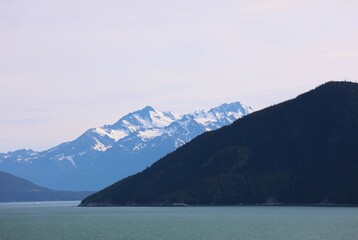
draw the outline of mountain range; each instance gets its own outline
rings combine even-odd
[[[85,192],[63,191],[57,191],[35,185],[35,184],[22,178],[17,177],[8,173],[0,171],[0,202],[6,202],[43,201],[61,201],[80,200],[94,192]]]
[[[201,110],[189,114],[181,115],[156,110],[149,106],[126,115],[113,124],[89,129],[76,139],[41,152],[25,149],[0,154],[0,171],[5,171],[27,179],[39,185],[58,190],[98,190],[122,178],[140,171],[149,166],[162,157],[206,131],[214,130],[229,124],[253,110],[249,107],[236,102],[215,107],[207,111]]]
[[[329,82],[293,99],[250,114],[223,128],[203,134],[156,162],[150,167],[139,173],[126,178],[83,200],[80,206],[133,205],[169,205],[175,203],[182,203],[195,205],[206,204],[210,205],[225,204],[358,204],[358,84],[350,82]]]

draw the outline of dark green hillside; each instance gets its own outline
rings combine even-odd
[[[38,186],[29,181],[15,176],[5,172],[0,172],[0,202],[8,202],[41,201],[59,201],[76,200],[80,200],[92,193],[90,192],[83,192],[61,191],[57,191]]]
[[[240,119],[230,126],[211,132],[205,133],[157,162],[143,172],[124,179],[82,201],[81,206],[101,205],[156,204],[168,204],[176,202],[183,202],[189,204],[252,204],[270,202],[277,202],[289,204],[316,204],[321,203],[358,204],[358,84],[349,82],[329,82],[292,100],[270,107]]]

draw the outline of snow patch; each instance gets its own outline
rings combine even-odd
[[[98,127],[100,128],[95,128],[94,131],[99,134],[99,135],[103,137],[106,136],[112,139],[116,142],[123,138],[127,136],[129,134],[126,131],[120,130],[106,129],[102,128]]]
[[[142,131],[138,133],[138,136],[142,138],[143,139],[151,139],[162,135],[164,133],[159,129],[149,129],[151,130]]]
[[[122,123],[132,132],[133,132],[137,131],[138,127],[136,126],[130,125],[132,124],[127,121],[127,120],[123,120]]]
[[[205,116],[200,115],[197,117],[195,117],[195,121],[196,121],[200,124],[205,126],[210,123],[212,123],[218,121],[218,119],[214,117],[210,114],[209,114]]]
[[[139,144],[137,144],[133,149],[133,151],[137,151],[141,149],[142,149],[148,145],[141,143]]]
[[[33,160],[33,158],[29,158],[17,157],[16,160],[18,162],[31,162],[29,161]]]
[[[104,145],[104,144],[99,141],[97,140],[99,139],[94,138],[94,139],[96,142],[96,144],[93,148],[94,150],[103,152],[107,150],[109,148],[111,148]]]
[[[185,141],[182,140],[178,138],[175,142],[175,147],[178,148],[186,143],[185,142]]]
[[[152,128],[153,126],[151,122],[150,123],[150,119],[146,119],[142,118],[139,114],[134,114],[133,116],[141,125],[141,127],[148,128]]]
[[[123,138],[127,136],[128,134],[127,132],[118,130],[111,130],[108,136],[116,141],[116,142]]]
[[[68,156],[63,155],[65,154],[59,154],[61,155],[56,155],[55,158],[60,161],[67,160],[71,162],[73,166],[75,166],[74,159],[74,155]]]
[[[159,111],[155,112],[151,111],[150,114],[150,116],[152,120],[152,125],[153,127],[157,127],[161,128],[165,127],[169,125],[175,120],[175,116],[173,114],[173,118],[169,117],[169,114],[165,114],[165,113]]]
[[[84,151],[77,154],[80,156],[82,156],[86,154],[86,151]]]
[[[103,137],[103,136],[107,136],[107,133],[103,128],[99,127],[97,128],[95,128],[94,131],[99,134],[99,135]]]
[[[73,166],[75,166],[74,159],[73,161],[74,155],[70,156],[67,156],[64,158],[71,162]]]

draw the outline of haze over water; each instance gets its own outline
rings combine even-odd
[[[0,204],[0,240],[31,240],[84,239],[88,240],[109,239],[134,240],[149,239],[178,240],[187,239],[224,240],[241,239],[250,240],[254,239],[279,240],[295,239],[299,240],[314,239],[337,240],[335,239],[355,240],[358,235],[358,208],[350,207],[283,207],[267,206],[207,207],[139,207],[85,208],[75,207],[79,202],[52,202],[44,203],[4,203]]]

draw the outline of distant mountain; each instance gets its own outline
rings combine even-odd
[[[238,120],[231,125],[215,131],[205,133],[160,160],[142,172],[124,179],[82,201],[81,206],[116,205],[140,205],[181,203],[192,204],[258,204],[267,203],[304,204],[358,204],[358,84],[349,82],[329,82],[292,100],[253,113]]]
[[[253,110],[249,107],[236,102],[229,104],[224,104],[206,111],[203,110],[184,115],[180,115],[158,111],[149,106],[126,115],[113,124],[90,129],[73,141],[67,142],[45,151],[39,152],[25,149],[6,153],[0,153],[0,170],[5,171],[30,180],[36,183],[53,189],[70,190],[98,190],[122,178],[142,170],[160,158],[206,131],[214,130],[229,124]]]
[[[57,191],[38,186],[29,181],[15,176],[5,172],[0,172],[0,202],[13,202],[36,201],[56,201],[81,200],[94,192],[81,192],[61,191]]]

